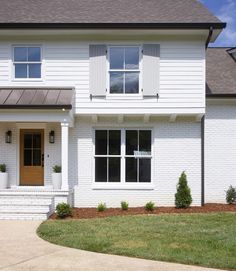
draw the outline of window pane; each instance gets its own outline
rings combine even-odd
[[[14,50],[14,61],[19,61],[19,62],[23,61],[27,61],[27,47],[15,47]]]
[[[139,93],[139,73],[133,72],[129,72],[125,73],[125,93]]]
[[[29,150],[25,149],[24,152],[24,166],[31,166],[32,162],[32,150],[31,149]]]
[[[151,159],[138,159],[139,161],[139,182],[151,182]]]
[[[138,69],[139,67],[139,48],[137,47],[128,47],[126,48],[125,49],[125,69]]]
[[[113,130],[109,131],[109,154],[112,155],[120,155],[121,136],[121,132],[118,130]]]
[[[95,182],[107,182],[107,158],[101,158],[96,157],[95,160]]]
[[[30,64],[28,65],[29,67],[29,78],[41,78],[41,64]]]
[[[142,151],[150,152],[150,156],[151,154],[151,131],[149,130],[150,131],[146,130],[142,130],[144,131],[139,131],[139,150]]]
[[[109,182],[120,182],[120,158],[109,158]]]
[[[98,155],[107,155],[107,131],[105,130],[96,130],[95,133],[95,154]]]
[[[138,149],[138,131],[132,130],[127,130],[126,133],[126,155],[134,155],[134,151],[137,151]]]
[[[28,50],[28,61],[41,61],[41,54],[40,47],[29,47]]]
[[[24,148],[32,148],[32,134],[25,134],[24,137]]]
[[[110,93],[123,93],[123,87],[124,77],[124,73],[122,72],[111,72],[110,75]]]
[[[41,166],[41,150],[33,150],[33,166]]]
[[[138,160],[134,158],[127,158],[125,159],[126,161],[126,182],[137,182],[137,162]]]
[[[124,49],[122,48],[110,48],[110,69],[123,69],[124,67]]]
[[[15,64],[15,78],[27,78],[27,64]]]
[[[41,148],[41,134],[33,134],[33,148]]]

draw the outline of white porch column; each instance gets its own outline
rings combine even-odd
[[[68,190],[69,185],[68,184],[68,149],[69,137],[68,139],[69,133],[69,124],[67,123],[61,123],[61,157],[62,175],[62,190]]]

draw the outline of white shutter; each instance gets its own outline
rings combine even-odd
[[[144,44],[143,47],[143,96],[154,96],[158,95],[159,89],[159,82],[160,74],[159,76],[160,71],[159,67],[160,57],[160,45],[158,44]]]
[[[106,67],[106,45],[90,45],[89,47],[90,67],[89,65],[90,73],[90,94],[93,96],[105,96],[106,94],[106,76],[107,78],[106,72],[107,74]]]

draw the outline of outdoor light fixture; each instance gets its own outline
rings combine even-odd
[[[11,132],[10,130],[6,132],[5,137],[5,143],[11,143],[12,141],[12,130]]]
[[[50,131],[49,136],[49,143],[55,143],[55,132],[54,131]]]

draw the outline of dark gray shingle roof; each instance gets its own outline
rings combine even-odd
[[[74,90],[70,89],[57,89],[59,88],[51,89],[47,89],[41,88],[43,89],[29,88],[26,89],[22,88],[11,88],[0,88],[0,109],[7,109],[12,108],[16,109],[27,108],[36,109],[34,108],[41,109],[72,109],[72,102]]]
[[[207,84],[206,88],[206,92],[208,95],[211,94],[217,95],[224,94],[236,94],[236,62],[227,51],[231,48],[208,48],[206,54],[206,80]]]
[[[207,8],[196,0],[13,0],[0,0],[0,23],[59,23],[70,24],[74,23],[79,24],[94,24],[103,23],[108,24],[115,23],[119,23],[123,24],[128,23],[221,23],[220,20],[210,13]]]

